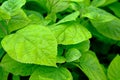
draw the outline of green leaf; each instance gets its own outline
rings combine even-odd
[[[39,13],[35,11],[27,10],[25,11],[27,15],[30,20],[30,23],[28,24],[42,24],[43,19],[44,19],[42,15],[42,14]]]
[[[79,67],[87,76],[90,80],[107,80],[105,73],[97,58],[94,52],[90,51],[87,51],[87,52],[82,53],[82,55],[79,61],[80,61]]]
[[[113,3],[119,1],[117,0],[106,0],[105,4],[103,5],[105,6]]]
[[[93,25],[99,33],[100,33],[106,37],[107,37],[114,40],[120,40],[120,35],[119,37],[120,31],[120,27],[119,22],[120,24],[120,19],[117,18],[111,14],[101,9],[97,8],[90,6],[92,7],[88,7],[85,11],[83,15],[83,17],[88,17]]]
[[[28,17],[30,20],[29,24],[36,24],[47,25],[54,19],[51,17],[55,17],[56,19],[56,14],[46,15],[48,16],[44,18],[43,15],[38,12],[29,10],[27,10],[25,11],[28,16]]]
[[[71,73],[65,68],[61,67],[62,68],[57,67],[59,68],[51,67],[49,67],[45,66],[47,67],[42,66],[40,67],[34,71],[32,75],[30,76],[30,80],[73,80],[72,77]]]
[[[91,35],[89,31],[84,27],[78,23],[77,23],[73,21],[74,22],[68,22],[63,24],[51,26],[50,28],[53,32],[55,36],[57,39],[58,44],[68,45],[71,44],[76,44],[89,39],[90,37],[91,39]]]
[[[0,0],[0,4],[1,3],[5,0]]]
[[[59,21],[57,24],[59,24],[71,21],[75,21],[80,14],[79,11],[75,11],[77,12],[74,12],[68,15]]]
[[[2,45],[5,50],[9,55],[9,56],[17,61],[24,63],[30,63],[42,65],[52,66],[56,66],[56,62],[57,50],[57,43],[56,39],[53,34],[47,27],[40,25],[29,25],[24,28],[18,31],[14,34],[9,35],[5,37],[2,41]]]
[[[69,7],[69,3],[67,1],[63,0],[47,0],[47,3],[48,1],[50,5],[49,6],[50,11],[49,9],[49,11],[59,13],[57,12],[62,12],[63,11]]]
[[[108,76],[109,80],[119,80],[120,78],[120,73],[119,75],[120,71],[120,61],[119,63],[120,59],[120,56],[118,54],[112,61],[109,66],[108,69]]]
[[[92,6],[98,7],[103,5],[106,1],[107,0],[93,0],[91,3]]]
[[[0,38],[2,38],[8,34],[7,26],[6,22],[7,23],[6,21],[2,20],[0,22]]]
[[[66,9],[69,7],[69,3],[67,1],[63,0],[43,0],[45,1],[41,0],[27,0],[27,2],[33,1],[34,2],[38,3],[40,7],[49,13],[55,12],[55,13],[64,11]]]
[[[119,46],[120,48],[120,40],[117,44],[117,46]]]
[[[3,56],[5,52],[0,46],[0,61]],[[1,47],[1,43],[0,45]]]
[[[5,35],[2,30],[0,25],[0,38],[4,37]]]
[[[106,37],[97,31],[95,27],[92,27],[94,26],[90,23],[86,23],[86,25],[85,23],[86,27],[91,33],[94,37],[98,39],[104,43],[111,44],[109,45],[113,44],[116,44],[117,41],[110,38]],[[100,49],[99,47],[100,51],[103,51]],[[98,44],[102,45],[99,43],[98,43]],[[102,48],[103,48],[103,47],[102,46]],[[106,49],[106,48],[105,47],[105,49]]]
[[[19,9],[20,11],[20,9],[26,2],[26,0],[7,0],[9,1],[5,1],[2,5],[1,8],[7,12],[9,12],[11,16],[15,15],[16,14]]]
[[[39,18],[41,17],[36,16],[38,15],[32,14],[28,16],[30,18],[28,19],[32,19],[31,20],[29,24],[42,24],[42,19]]]
[[[4,31],[5,29],[4,28],[1,24],[0,22],[0,38],[3,38],[5,35]]]
[[[58,45],[58,51],[57,49],[58,53],[57,54],[58,56],[62,56],[64,51],[64,49],[62,45]]]
[[[117,2],[117,0],[94,0],[91,2],[91,6],[92,5],[96,7],[99,7],[108,5],[112,3]]]
[[[81,7],[79,4],[80,3],[72,2],[71,1],[70,6],[68,9],[70,9],[71,13],[73,10],[78,11],[82,8]]]
[[[1,50],[2,46],[0,43],[0,48]],[[1,43],[1,38],[0,41]]]
[[[20,76],[13,75],[12,78],[12,80],[20,80]]]
[[[15,14],[17,15],[11,16],[13,17],[9,20],[8,25],[8,29],[9,33],[16,30],[20,29],[26,26],[30,21],[30,20],[24,12],[23,10],[19,10],[19,13]]]
[[[116,18],[111,14],[107,12],[106,11],[99,8],[98,8],[91,6],[86,8],[85,9],[83,12],[82,17],[88,17],[90,20],[95,21],[100,23],[101,22],[102,23],[110,21]]]
[[[64,63],[66,60],[64,56],[63,55],[64,49],[62,45],[58,45],[58,49],[57,52],[58,50],[57,57],[57,63]]]
[[[72,48],[68,50],[65,54],[66,62],[71,62],[76,60],[80,58],[81,56],[81,54],[79,50],[75,48]]]
[[[89,5],[90,4],[90,0],[65,0],[73,3],[79,3],[77,4],[81,3],[79,4],[83,3],[85,5]]]
[[[75,48],[81,51],[81,52],[85,52],[89,50],[90,46],[90,41],[88,40],[81,42],[77,44],[69,45],[65,45],[65,47],[66,49]]]
[[[73,77],[73,80],[77,80],[81,79],[79,74],[76,72],[71,72]]]
[[[66,60],[65,57],[61,56],[57,56],[57,63],[65,63]]]
[[[5,80],[9,80],[7,79],[9,74],[9,73],[4,70],[1,66],[1,62],[0,64],[0,79]]]
[[[31,64],[24,64],[16,61],[11,58],[6,54],[3,58],[1,62],[1,66],[8,72],[13,73],[11,74],[17,75],[26,76],[31,75],[36,68],[38,66]]]
[[[120,18],[120,10],[119,6],[120,8],[120,3],[119,2],[115,2],[117,3],[114,3],[108,6],[115,14],[117,16]]]
[[[7,20],[11,18],[9,13],[0,7],[0,20],[5,19],[3,20]]]
[[[39,19],[43,19],[44,18],[42,14],[36,11],[32,10],[23,10],[26,12],[27,16],[34,15],[38,17]]]
[[[86,7],[90,5],[90,0],[68,0],[70,3],[70,5],[68,9],[70,9],[72,13],[75,9],[75,11],[79,11],[81,14],[83,11],[85,6]]]
[[[49,14],[45,17],[46,20],[50,20],[51,23],[55,22],[53,23],[55,23],[57,18],[56,15],[56,14],[57,13],[53,12]]]
[[[85,0],[67,0],[65,1],[77,2],[83,2]]]

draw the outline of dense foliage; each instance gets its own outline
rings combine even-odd
[[[120,55],[119,57],[120,49],[120,2],[117,0],[0,0],[0,40],[1,44],[0,45],[0,80],[120,80]]]

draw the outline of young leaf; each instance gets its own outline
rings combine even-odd
[[[82,55],[79,61],[80,61],[79,67],[87,76],[90,80],[107,80],[106,76],[103,69],[98,60],[94,52],[90,51],[89,51],[82,53]]]
[[[90,6],[91,7],[89,7],[86,9],[84,15],[83,13],[83,17],[88,17],[93,25],[99,33],[100,33],[105,36],[114,40],[120,40],[120,35],[119,37],[120,31],[120,27],[119,22],[120,24],[120,19],[117,18],[111,14],[101,9]]]
[[[74,12],[69,15],[65,17],[56,24],[59,24],[71,21],[75,21],[78,16],[80,15],[79,11],[75,11],[77,12]]]
[[[74,48],[72,48],[68,50],[65,54],[66,62],[71,62],[76,60],[80,58],[81,56],[81,54],[79,50]]]
[[[77,23],[73,21],[71,22],[69,22],[62,24],[54,26],[51,26],[50,28],[53,32],[57,39],[58,44],[68,45],[72,44],[76,44],[89,39],[90,37],[91,39],[91,33],[84,27],[78,23]]]
[[[2,4],[1,8],[7,12],[9,12],[11,16],[15,15],[18,10],[26,3],[26,0],[9,0],[7,1],[6,1]]]
[[[32,74],[35,69],[36,69],[37,65],[29,64],[24,64],[16,61],[11,58],[6,54],[3,58],[1,62],[1,65],[6,71],[11,73],[15,75],[27,76]]]
[[[2,41],[2,45],[5,50],[9,55],[12,58],[20,62],[25,63],[30,63],[42,65],[52,66],[56,66],[56,62],[57,50],[57,43],[56,39],[53,34],[47,27],[39,25],[29,25],[24,28],[18,31],[14,34],[9,35],[5,37]]]
[[[57,67],[59,68],[51,67],[46,67],[48,66],[44,67],[46,66],[42,66],[40,67],[34,71],[32,75],[30,76],[30,80],[73,80],[72,77],[71,73],[65,68],[61,67],[62,68]]]
[[[108,69],[108,76],[109,80],[119,80],[120,78],[120,73],[119,75],[120,71],[120,61],[119,63],[120,59],[120,56],[118,54],[112,61],[109,66]]]

